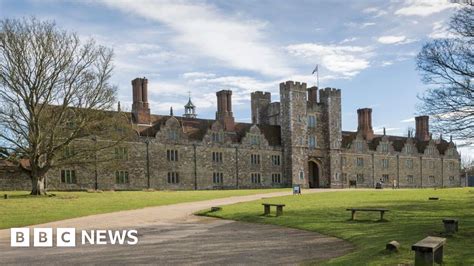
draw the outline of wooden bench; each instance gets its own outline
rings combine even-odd
[[[276,206],[276,216],[279,216],[283,214],[283,206],[284,208],[285,204],[274,204],[262,203],[262,204],[264,207],[264,215],[266,215],[270,214],[270,207],[272,206]]]
[[[412,246],[412,250],[415,251],[415,266],[422,265],[434,265],[434,261],[439,264],[442,264],[443,258],[443,247],[446,242],[446,238],[433,237],[429,236],[413,245]]]
[[[354,180],[349,180],[349,188],[354,187],[356,188],[357,186],[357,182]]]
[[[388,209],[374,208],[348,208],[347,211],[351,211],[352,217],[351,215],[351,220],[355,220],[357,210],[358,211],[376,212],[380,212],[380,220],[383,220],[384,214],[384,213],[389,211]]]
[[[211,212],[215,212],[220,211],[223,209],[220,207],[211,207]]]

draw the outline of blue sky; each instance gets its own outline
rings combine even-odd
[[[388,134],[405,135],[408,128],[413,127],[418,95],[428,87],[422,83],[414,59],[424,43],[436,38],[447,37],[446,26],[457,5],[441,0],[348,1],[344,0],[284,1],[273,0],[263,1],[193,1],[99,0],[95,1],[13,0],[0,0],[0,18],[34,16],[43,19],[55,20],[60,27],[78,33],[83,39],[94,38],[98,43],[114,48],[116,57],[113,81],[119,87],[119,99],[125,108],[131,109],[131,79],[146,76],[149,80],[150,105],[153,113],[166,114],[172,105],[176,114],[181,114],[190,90],[200,118],[214,118],[216,108],[215,90],[232,89],[234,114],[238,121],[250,121],[250,92],[257,90],[271,91],[273,100],[278,100],[278,83],[287,80],[302,81],[314,86],[316,78],[310,74],[316,64],[320,66],[320,86],[340,88],[342,92],[343,130],[355,130],[357,126],[356,108],[372,107],[374,130],[379,134],[385,126]]]

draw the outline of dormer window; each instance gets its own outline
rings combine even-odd
[[[356,150],[361,151],[363,150],[363,143],[360,141],[359,141],[355,143],[356,147]]]
[[[63,157],[65,158],[69,158],[74,156],[75,155],[75,151],[74,147],[70,146],[65,146],[63,150]]]
[[[168,133],[168,139],[171,140],[175,141],[178,140],[178,134],[177,130],[170,130]]]
[[[251,142],[251,144],[254,145],[259,145],[260,143],[260,136],[258,135],[252,135],[250,136]]]
[[[212,138],[212,142],[221,142],[222,140],[222,134],[218,132],[212,132],[211,136]]]
[[[389,151],[389,147],[388,143],[382,143],[381,146],[381,151],[383,152],[387,152]]]
[[[427,154],[429,155],[433,155],[434,153],[434,148],[432,147],[428,147],[427,150]]]
[[[71,120],[68,120],[66,123],[66,127],[69,129],[74,129],[76,126],[75,121]]]
[[[125,147],[116,147],[115,150],[115,159],[124,160],[128,160],[128,149]]]

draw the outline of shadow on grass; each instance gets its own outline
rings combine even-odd
[[[379,220],[381,219],[376,220],[372,219],[358,219],[354,220],[350,219],[347,219],[346,222],[352,224],[367,224],[387,223],[391,221],[387,219]]]
[[[4,199],[4,195],[8,195],[8,199],[18,199],[35,198],[46,198],[49,196],[47,195],[39,195],[21,194],[13,194],[15,195],[8,194],[4,194],[3,196],[2,194],[2,199]]]
[[[48,198],[63,199],[75,199],[80,197],[76,195],[66,194],[59,195],[52,193],[48,193],[50,194],[42,195],[20,194],[5,194],[1,197],[1,200],[8,200],[23,199],[44,199]],[[4,198],[4,195],[6,195],[9,197],[6,199]]]

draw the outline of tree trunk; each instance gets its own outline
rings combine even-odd
[[[44,184],[44,180],[45,180],[44,176],[33,176],[31,177],[32,185],[32,190],[30,194],[33,195],[46,195],[46,192]]]

